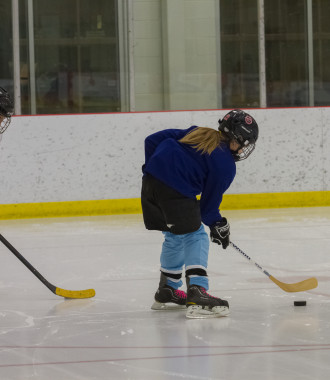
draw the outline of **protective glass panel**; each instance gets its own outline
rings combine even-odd
[[[221,0],[220,5],[221,49],[222,90],[222,106],[226,108],[242,107],[259,107],[259,77],[258,54],[258,39],[257,0]]]
[[[307,106],[309,101],[308,74],[308,57],[307,34],[307,9],[305,0],[274,0],[270,1],[265,1],[265,27],[266,49],[266,70],[267,92],[267,104],[269,107],[278,106]]]
[[[119,110],[119,82],[118,45],[115,4],[115,0],[34,0],[34,7],[35,73],[36,77],[36,105],[38,114],[57,113],[106,112]]]
[[[13,67],[12,44],[12,15],[11,6],[8,6],[8,0],[0,0],[0,13],[1,17],[0,28],[0,86],[4,88],[9,92],[12,93],[13,87]]]

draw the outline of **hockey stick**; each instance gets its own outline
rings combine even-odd
[[[74,291],[62,289],[55,286],[50,283],[30,264],[11,244],[0,234],[0,241],[20,260],[39,280],[50,290],[55,294],[67,298],[90,298],[95,296],[95,290],[93,289],[80,290]]]
[[[297,292],[306,291],[317,287],[318,283],[317,279],[313,277],[297,283],[294,283],[290,284],[281,282],[272,276],[257,263],[255,262],[245,253],[237,246],[234,243],[230,242],[230,245],[250,262],[263,272],[266,276],[283,290],[287,292]]]

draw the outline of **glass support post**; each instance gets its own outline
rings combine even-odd
[[[134,52],[133,35],[134,31],[133,24],[133,4],[132,0],[117,0],[118,17],[119,39],[119,58],[120,76],[121,112],[131,112],[135,111],[135,101],[134,78]]]
[[[264,0],[258,0],[258,42],[259,64],[259,98],[260,108],[264,108],[267,106],[266,87],[266,73],[265,50],[265,25],[264,4]]]
[[[216,0],[215,7],[215,17],[216,29],[214,29],[220,32],[216,34],[216,40],[217,38],[216,44],[218,48],[217,49],[217,74],[218,72],[217,78],[218,84],[217,88],[218,100],[218,107],[220,110],[223,106],[222,97],[222,75],[221,54],[221,38],[220,33],[221,29],[220,20],[220,2]]]
[[[313,106],[315,105],[314,94],[314,70],[313,47],[313,23],[312,4],[312,0],[307,0],[307,37],[308,43],[307,41],[308,51],[308,77],[309,99],[309,106]]]
[[[36,87],[35,66],[35,60],[34,37],[34,25],[33,4],[33,0],[28,0],[28,40],[29,62],[29,70],[30,94],[31,114],[36,114]]]
[[[18,0],[12,0],[12,18],[13,40],[13,68],[14,88],[15,115],[21,115],[21,99],[20,76],[20,47],[19,24],[19,7]]]

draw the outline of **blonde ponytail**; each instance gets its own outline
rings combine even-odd
[[[178,142],[193,146],[195,149],[203,154],[207,154],[209,155],[219,146],[222,141],[225,141],[225,138],[220,134],[222,133],[214,129],[203,127],[198,127],[190,132],[178,141]]]

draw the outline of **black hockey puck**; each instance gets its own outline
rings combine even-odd
[[[305,301],[294,301],[294,306],[306,306],[307,302]]]

